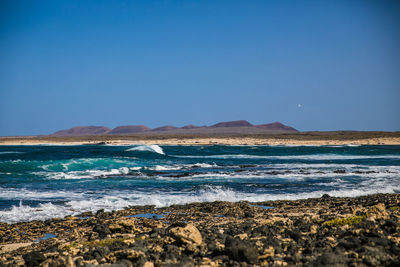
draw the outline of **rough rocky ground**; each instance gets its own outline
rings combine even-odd
[[[74,217],[70,216],[63,219],[56,218],[48,221],[36,221],[13,224],[0,223],[0,266],[144,266],[302,266],[400,266],[400,194],[378,194],[355,198],[334,198],[326,195],[321,198],[293,201],[275,201],[260,203],[239,202],[235,203],[226,202],[198,203],[156,209],[152,206],[132,207],[122,211],[89,213]]]

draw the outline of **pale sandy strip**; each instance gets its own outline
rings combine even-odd
[[[5,253],[13,251],[22,247],[30,246],[33,243],[31,242],[27,243],[18,243],[10,244],[0,245],[0,253]]]

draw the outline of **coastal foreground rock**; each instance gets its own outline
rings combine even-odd
[[[272,201],[260,203],[239,202],[235,203],[226,202],[198,203],[178,205],[157,209],[153,206],[135,206],[120,211],[106,212],[101,210],[94,214],[88,213],[43,221],[24,222],[10,225],[5,223],[0,223],[0,266],[135,266],[151,267],[156,266],[303,266],[400,266],[400,194],[377,194],[354,198],[337,198],[326,195],[320,198],[292,201]]]

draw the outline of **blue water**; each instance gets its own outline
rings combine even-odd
[[[32,242],[36,243],[41,242],[39,241],[46,240],[52,238],[56,238],[57,236],[57,235],[49,233],[45,233],[44,236],[39,238]]]
[[[160,219],[164,218],[164,215],[149,213],[146,213],[142,214],[138,214],[126,216],[128,218],[136,217],[137,218],[147,218],[156,219]]]
[[[131,205],[146,205],[153,204],[158,207],[184,203],[221,200],[234,201],[244,200],[257,201],[319,197],[326,193],[335,196],[355,196],[376,193],[400,193],[400,146],[199,146],[148,146],[144,145],[128,146],[94,146],[0,146],[0,221],[14,222],[74,215],[88,211],[121,209]]]

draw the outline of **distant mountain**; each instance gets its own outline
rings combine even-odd
[[[107,127],[101,126],[78,126],[66,130],[62,130],[50,135],[51,136],[72,136],[93,135],[120,134],[125,135],[141,133],[154,132],[167,132],[175,134],[222,134],[233,133],[244,134],[275,133],[294,133],[298,131],[292,127],[283,124],[279,122],[259,125],[254,125],[245,120],[239,120],[235,121],[220,122],[211,126],[197,126],[190,124],[180,128],[170,125],[160,127],[152,129],[144,125],[137,125],[119,126],[111,130]]]
[[[128,126],[120,126],[115,128],[111,130],[108,134],[127,134],[143,132],[149,131],[152,130],[148,127],[143,125],[130,125]]]
[[[101,126],[78,126],[72,128],[55,132],[52,136],[71,136],[90,135],[98,135],[107,134],[111,129],[107,127]]]
[[[165,131],[178,129],[178,127],[173,126],[169,125],[168,126],[164,126],[152,129],[151,131]]]
[[[191,124],[181,127],[181,129],[191,129],[202,128],[206,126],[197,126]]]
[[[264,129],[273,131],[277,131],[294,132],[298,132],[297,130],[292,127],[285,125],[279,122],[275,122],[273,123],[258,125],[255,126],[255,127]]]
[[[214,128],[217,127],[249,127],[254,126],[247,121],[245,120],[236,120],[238,121],[234,121],[222,122],[218,123],[208,127]]]

